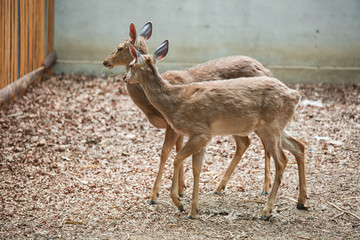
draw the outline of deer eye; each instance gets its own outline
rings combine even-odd
[[[122,49],[124,48],[120,47],[116,50],[119,52],[123,50]]]

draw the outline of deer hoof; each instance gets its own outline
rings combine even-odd
[[[178,208],[178,209],[180,212],[184,212],[185,210],[183,205],[181,204]]]
[[[271,217],[271,215],[267,216],[262,215],[259,219],[263,221],[269,221]]]
[[[182,193],[178,193],[178,195],[181,199],[183,196],[183,194]]]
[[[261,195],[268,195],[269,193],[270,192],[264,191],[262,191]]]
[[[221,194],[217,191],[213,191],[212,194],[214,195],[218,195]]]
[[[187,218],[186,219],[192,220],[195,219],[193,216],[189,215],[185,217]]]
[[[146,202],[150,205],[155,205],[157,203],[153,200],[150,200]]]
[[[304,204],[302,204],[298,203],[297,205],[297,209],[300,210],[308,210],[308,207],[305,207]]]

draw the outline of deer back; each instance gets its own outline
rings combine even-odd
[[[136,59],[132,66],[129,76],[132,82],[140,83],[148,99],[164,116],[170,125],[179,132],[189,136],[201,133],[215,135],[235,135],[246,136],[253,131],[266,124],[269,125],[274,122],[278,124],[278,128],[282,130],[291,119],[294,113],[295,107],[301,97],[296,91],[289,88],[277,79],[269,77],[238,78],[229,80],[204,82],[180,85],[172,85],[162,78],[159,73],[155,64],[157,62],[158,50],[154,53],[154,57],[150,55],[143,56],[132,47],[133,52],[132,55]],[[167,48],[159,53],[163,54],[160,59],[166,56]],[[162,49],[164,45],[167,47],[167,40],[158,49]]]
[[[168,80],[172,84],[182,84],[186,83],[206,81],[215,80],[222,80],[246,77],[267,76],[272,77],[272,73],[261,64],[261,63],[254,59],[246,56],[230,56],[216,59],[195,66],[183,71],[168,71],[163,74],[163,77]]]
[[[241,78],[229,80],[195,83],[187,85],[174,86],[171,96],[174,100],[174,106],[171,106],[168,100],[166,105],[163,104],[163,97],[160,95],[153,96],[147,95],[150,100],[166,117],[175,129],[187,135],[202,131],[207,132],[211,132],[211,135],[240,135],[245,136],[263,125],[276,123],[279,124],[279,129],[285,127],[292,117],[300,97],[298,92],[289,88],[277,79],[268,77],[253,77],[249,78]]]

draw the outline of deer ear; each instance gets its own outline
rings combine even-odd
[[[134,44],[135,43],[137,38],[136,29],[134,23],[132,23],[130,24],[129,35],[131,39],[131,42]]]
[[[129,45],[129,49],[131,54],[133,58],[137,61],[137,56],[136,49],[132,46],[131,42]]]
[[[133,47],[133,46],[130,42],[129,47],[129,49],[131,54],[137,63],[141,64],[144,60],[143,56],[137,51],[135,47]]]
[[[167,55],[168,51],[168,47],[169,45],[168,40],[165,40],[156,50],[153,55],[153,58],[155,61],[156,62],[161,60]]]
[[[142,28],[140,32],[140,36],[142,36],[146,41],[151,37],[152,33],[152,24],[153,23],[149,22],[145,24]]]

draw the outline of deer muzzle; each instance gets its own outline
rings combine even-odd
[[[112,64],[105,60],[103,63],[104,66],[108,68],[112,68],[114,66]]]

